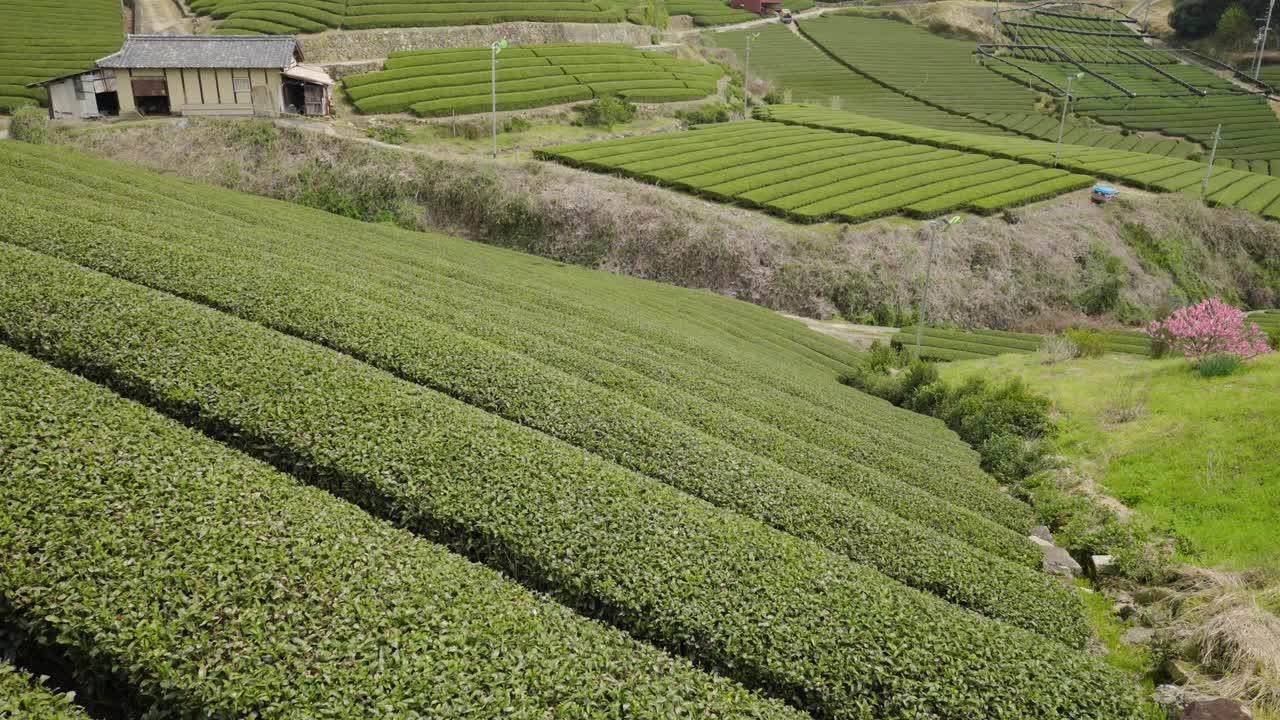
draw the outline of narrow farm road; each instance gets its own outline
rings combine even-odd
[[[137,0],[135,7],[135,33],[144,34],[180,35],[193,33],[193,24],[178,5],[178,0]]]

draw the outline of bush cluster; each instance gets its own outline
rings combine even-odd
[[[760,718],[799,718],[798,714],[581,617],[499,575],[389,525],[95,385],[0,346],[0,401],[10,411],[0,418],[0,447],[7,448],[6,472],[25,480],[0,486],[6,510],[29,520],[1,529],[3,616],[33,653],[52,650],[74,661],[73,672],[92,699],[126,717],[354,717],[374,707],[397,717],[445,715],[458,718],[543,717],[572,708],[582,717],[612,717],[625,704],[628,717],[665,718],[678,709]],[[25,684],[0,660],[0,713],[14,697],[21,711],[10,717],[84,718],[46,691],[5,692]]]
[[[271,460],[274,464],[552,593],[564,602],[828,718],[873,713],[885,717],[950,716],[981,706],[988,717],[1132,717],[1134,705],[1125,682],[1100,664],[1053,641],[983,618],[896,583],[831,551],[702,503],[667,486],[321,347],[162,293],[10,246],[0,267],[0,336]],[[218,213],[252,237],[270,226],[282,233],[337,237],[357,229],[327,216],[275,205],[266,213],[260,200],[201,190],[202,202],[182,203],[184,213],[222,197]],[[57,237],[45,251],[75,254],[108,272],[127,274],[155,248],[130,253],[117,232]],[[631,305],[652,305],[659,290],[576,272],[554,278],[574,278],[596,297],[626,297]],[[659,323],[642,323],[623,305],[608,301],[593,312],[622,312],[611,327],[630,327],[630,342],[650,346],[666,333]],[[836,363],[808,347],[834,347],[811,338],[796,342],[794,377],[817,377]],[[456,276],[475,281],[494,270],[460,264],[465,250],[445,244],[435,250]],[[433,277],[400,252],[422,238],[406,236],[393,252],[402,280]],[[689,293],[687,310],[706,304],[724,308],[726,324],[758,311]],[[511,267],[510,282],[522,283],[538,272],[490,248],[472,250]],[[720,372],[766,372],[752,344]],[[692,357],[720,352],[719,342],[693,335],[680,342]],[[853,400],[854,393],[811,393],[815,412]],[[195,190],[148,184],[136,196],[183,197]],[[363,360],[378,356],[377,334],[361,333],[369,344],[351,351]],[[144,239],[153,216],[133,211],[130,226]],[[276,300],[254,280],[244,277],[266,307]],[[212,286],[190,296],[218,306]],[[346,315],[334,312],[325,334],[340,330]],[[359,226],[390,243],[397,232]],[[193,240],[168,235],[171,251]],[[315,286],[295,282],[291,294],[306,294]],[[532,298],[509,292],[507,303],[532,302]],[[112,210],[104,204],[82,210],[94,215]],[[900,411],[885,407],[876,414],[895,418]],[[366,264],[360,254],[349,254],[348,263]]]
[[[45,679],[28,674],[0,657],[0,716],[14,719],[29,718],[43,720],[89,720],[89,716],[73,702],[74,693],[56,692],[45,684]]]
[[[26,104],[17,109],[13,114],[8,132],[11,139],[36,144],[42,144],[48,140],[49,128],[49,122],[48,111],[33,104]]]

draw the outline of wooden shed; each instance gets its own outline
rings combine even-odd
[[[51,116],[56,118],[138,113],[144,115],[327,115],[329,110],[329,89],[333,82],[321,68],[302,65],[302,52],[292,36],[254,36],[202,35],[192,36],[130,35],[120,51],[97,61],[95,70],[42,82],[49,90]]]
[[[761,14],[772,13],[779,13],[782,9],[782,0],[731,0],[730,4],[732,8],[743,9]]]

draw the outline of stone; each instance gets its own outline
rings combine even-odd
[[[1158,670],[1158,676],[1165,681],[1177,685],[1182,685],[1188,682],[1191,676],[1191,668],[1190,664],[1180,660],[1172,659],[1167,659],[1160,666]]]
[[[1050,530],[1047,526],[1040,525],[1035,527],[1030,531],[1030,535],[1052,543],[1052,538]]]
[[[1156,687],[1153,700],[1165,713],[1167,717],[1177,718],[1189,703],[1197,698],[1188,690],[1177,685],[1167,684]]]
[[[1081,565],[1065,550],[1056,546],[1049,542],[1035,536],[1029,536],[1032,541],[1042,548],[1043,556],[1042,566],[1044,571],[1051,574],[1073,577],[1081,571]]]
[[[1193,700],[1188,703],[1179,716],[1179,720],[1252,720],[1252,714],[1244,705],[1236,701],[1224,698],[1209,700]]]
[[[1093,555],[1091,558],[1091,563],[1094,573],[1098,576],[1110,575],[1117,572],[1114,556],[1108,555]]]
[[[1154,637],[1155,631],[1149,628],[1136,627],[1126,630],[1121,636],[1121,641],[1128,644],[1137,645],[1149,644]]]
[[[1122,601],[1114,604],[1113,609],[1114,614],[1123,620],[1130,620],[1138,615],[1139,609],[1137,606],[1131,603]]]

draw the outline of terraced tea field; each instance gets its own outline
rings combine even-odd
[[[667,12],[671,16],[685,15],[690,16],[695,24],[701,26],[715,26],[759,20],[761,16],[755,13],[741,9],[735,9],[729,6],[728,0],[665,0]],[[787,9],[797,11],[811,9],[815,4],[814,0],[783,0],[782,6]]]
[[[604,0],[487,0],[462,3],[452,0],[293,0],[192,0],[187,5],[196,12],[218,18],[216,33],[241,34],[287,34],[320,32],[333,28],[355,29],[479,25],[519,21],[550,22],[609,23],[624,22],[627,18],[627,10]]]
[[[1034,334],[992,330],[961,331],[926,326],[920,336],[920,357],[929,359],[945,361],[974,359],[1009,354],[1030,354],[1040,350],[1045,340],[1044,336]],[[1152,353],[1150,340],[1144,333],[1133,331],[1109,331],[1104,333],[1109,352],[1149,357]],[[913,350],[916,346],[917,327],[903,327],[892,339],[893,345]]]
[[[803,223],[834,219],[857,222],[897,213],[922,218],[962,209],[984,213],[1089,186],[1091,178],[1015,161],[877,137],[798,128],[772,123],[744,121],[700,128],[688,132],[559,146],[538,151],[539,157],[602,172],[612,172],[675,187],[706,197],[762,209]]]
[[[977,706],[990,718],[1133,717],[1138,709],[1128,681],[1083,651],[1088,628],[1076,592],[1038,572],[1039,551],[1024,538],[1036,515],[979,471],[976,454],[935,420],[907,413],[838,383],[856,358],[848,346],[760,308],[724,298],[571,267],[484,245],[367,223],[96,161],[59,148],[0,142],[0,344],[0,449],[0,551],[6,619],[19,643],[49,642],[90,692],[114,691],[130,716],[251,715],[349,716],[373,705],[396,717],[709,716],[761,718],[962,716]]]
[[[1035,140],[957,133],[901,124],[872,117],[814,107],[781,105],[757,108],[756,117],[764,120],[906,141],[985,154],[1050,167],[1055,155],[1055,143]],[[1207,169],[1206,164],[1170,157],[1074,145],[1062,145],[1059,166],[1068,170],[1156,191],[1198,193]],[[1211,204],[1236,206],[1272,218],[1280,218],[1280,178],[1219,166],[1214,172],[1205,195]]]
[[[1000,133],[999,129],[909,98],[847,68],[784,27],[773,25],[746,31],[716,33],[707,36],[716,44],[735,50],[742,59],[748,34],[760,33],[752,44],[752,75],[769,79],[780,96],[788,91],[793,102],[837,106],[908,123],[967,132]]]
[[[1260,313],[1255,313],[1248,316],[1248,321],[1256,324],[1273,339],[1280,338],[1280,310],[1270,310]]]
[[[1036,46],[1052,46],[1076,61],[1087,63],[1131,63],[1142,61],[1156,64],[1177,63],[1176,59],[1169,55],[1152,49],[1138,32],[1136,21],[1118,13],[1086,15],[1037,10],[1015,10],[1002,13],[1001,31],[1015,44]],[[1061,57],[1047,50],[1034,48],[1023,48],[1012,51],[1016,56],[1053,62]]]
[[[828,14],[819,18],[803,22],[800,29],[804,35],[846,65],[873,78],[896,91],[960,113],[1032,112],[1037,94],[1013,82],[1001,82],[974,61],[974,41],[946,39],[904,22],[854,15]]]
[[[500,111],[572,102],[616,94],[635,102],[653,103],[695,100],[715,94],[723,70],[707,63],[677,59],[666,53],[638,50],[622,45],[590,44],[559,44],[512,47],[500,52],[497,76],[497,100]],[[344,77],[343,82],[348,96],[362,113],[412,112],[425,117],[488,111],[492,107],[490,50],[486,48],[457,49],[392,52],[382,71]]]
[[[115,0],[0,0],[0,112],[10,111],[24,104],[47,104],[47,94],[43,88],[27,88],[26,84],[91,69],[95,60],[119,50],[124,38],[120,4]]]

